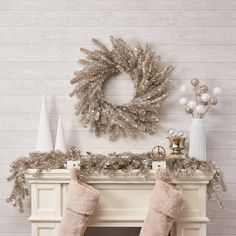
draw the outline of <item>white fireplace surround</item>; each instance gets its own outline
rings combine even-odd
[[[101,191],[101,195],[97,209],[90,225],[92,227],[141,227],[147,212],[149,197],[154,184],[154,173],[151,173],[152,178],[148,181],[144,181],[142,177],[136,176],[125,176],[119,171],[113,178],[103,175],[91,175],[87,182]],[[70,180],[70,174],[69,170],[60,169],[48,171],[43,171],[39,178],[34,177],[35,170],[29,169],[26,174],[26,178],[31,187],[31,215],[29,219],[32,226],[32,236],[57,236],[58,229],[63,215],[68,184]],[[194,176],[187,176],[176,179],[170,178],[168,182],[184,190],[184,210],[177,220],[171,232],[171,236],[206,236],[206,225],[209,220],[206,215],[206,186],[213,174],[207,174],[197,171]]]

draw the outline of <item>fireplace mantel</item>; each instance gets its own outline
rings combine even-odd
[[[154,172],[150,173],[151,177],[149,181],[144,181],[144,178],[136,175],[126,176],[123,173],[119,172],[113,177],[102,175],[91,175],[88,180],[87,183],[92,185],[101,191],[101,195],[97,209],[90,226],[95,227],[141,227],[147,211],[149,196],[154,184]],[[67,190],[70,179],[70,170],[59,169],[48,171],[43,171],[39,178],[34,177],[35,169],[29,169],[26,174],[26,178],[31,187],[31,215],[29,219],[32,225],[32,236],[57,236],[58,228],[63,215]],[[185,202],[184,210],[178,219],[171,233],[174,236],[206,236],[206,225],[209,220],[206,215],[206,185],[214,174],[207,174],[197,171],[194,176],[186,176],[175,179],[170,177],[168,182],[178,187],[183,189]]]

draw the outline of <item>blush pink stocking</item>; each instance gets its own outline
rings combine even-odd
[[[165,182],[160,180],[157,180],[150,198],[149,209],[145,220],[139,236],[168,236],[170,230],[173,224],[175,217],[176,219],[183,209],[183,193],[172,186]]]
[[[83,236],[85,231],[96,208],[97,204],[100,194],[100,192],[91,186],[78,182],[75,175],[76,169],[72,169],[72,178],[68,188],[67,200],[66,207],[62,221],[60,226],[59,235],[57,236]]]

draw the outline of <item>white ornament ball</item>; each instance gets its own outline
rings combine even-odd
[[[206,93],[203,93],[201,96],[201,100],[204,102],[208,102],[210,98],[210,95]]]
[[[216,95],[221,95],[222,93],[222,88],[220,87],[215,87],[213,90],[213,94]]]
[[[177,130],[175,129],[169,129],[168,131],[170,136],[174,137],[175,136],[177,135]]]
[[[187,98],[186,97],[182,97],[182,99],[181,97],[179,101],[180,105],[186,105],[187,103]]]
[[[199,105],[197,106],[196,107],[196,112],[199,113],[204,113],[205,109],[203,105]]]
[[[186,93],[188,89],[186,85],[182,85],[180,88],[180,90],[182,93]]]
[[[196,102],[192,100],[193,101],[189,101],[188,103],[188,107],[192,109],[196,106]]]

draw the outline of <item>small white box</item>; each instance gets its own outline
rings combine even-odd
[[[166,171],[166,161],[153,161],[152,164],[152,170],[156,170],[157,172],[157,170]]]
[[[75,168],[80,169],[80,161],[75,161],[69,160],[71,161],[67,161],[66,168],[69,169]]]

